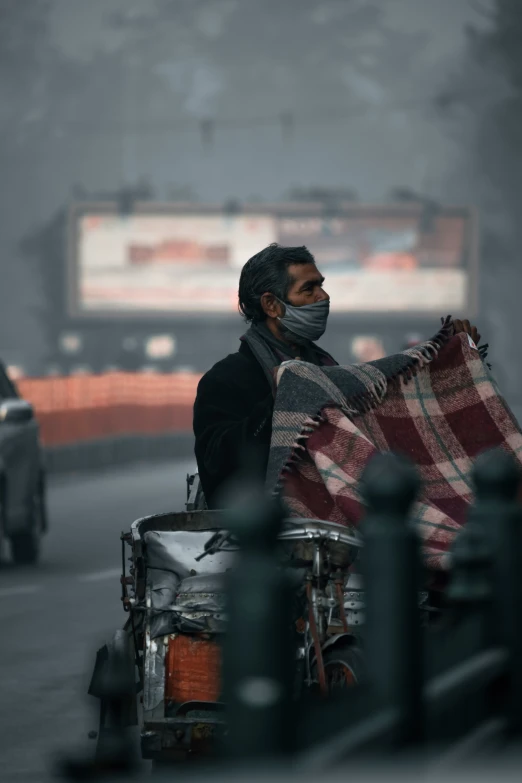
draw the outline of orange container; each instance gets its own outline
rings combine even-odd
[[[174,702],[178,704],[193,700],[211,702],[215,702],[219,699],[221,684],[221,652],[220,645],[212,639],[207,639],[197,636],[179,634],[169,638],[168,650],[166,659],[165,700]]]

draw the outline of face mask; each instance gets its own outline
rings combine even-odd
[[[285,314],[279,320],[288,330],[297,336],[313,342],[319,339],[325,333],[330,307],[330,299],[325,299],[313,304],[298,307],[282,302],[285,308]]]

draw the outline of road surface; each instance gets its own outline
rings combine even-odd
[[[126,619],[120,600],[121,547],[119,535],[135,519],[151,513],[182,509],[185,498],[185,475],[194,467],[192,462],[185,460],[170,464],[133,466],[97,474],[51,478],[49,489],[50,530],[45,540],[40,566],[19,568],[6,564],[0,566],[0,776],[4,783],[47,780],[57,755],[68,749],[74,751],[91,750],[94,742],[86,739],[89,730],[97,728],[95,700],[85,695],[97,650]]]

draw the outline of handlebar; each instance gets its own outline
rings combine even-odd
[[[342,526],[322,520],[305,518],[289,518],[283,522],[287,527],[278,536],[278,540],[289,541],[307,540],[312,541],[330,541],[334,543],[342,543],[348,546],[359,548],[363,548],[363,541],[361,537],[344,532]],[[233,535],[227,531],[218,531],[206,542],[203,553],[196,558],[198,562],[206,556],[222,551],[234,551],[240,547]]]
[[[354,547],[363,548],[363,541],[361,537],[345,532],[340,525],[333,523],[329,523],[322,520],[303,518],[291,518],[284,523],[292,525],[292,529],[283,530],[277,538],[285,540],[328,540],[334,542],[340,542]],[[335,525],[335,529],[323,527],[326,525]],[[314,525],[319,525],[319,528],[314,528]]]

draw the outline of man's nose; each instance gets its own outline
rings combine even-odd
[[[326,300],[330,298],[328,293],[323,289],[318,289],[317,293],[316,294],[315,301],[318,302]]]

